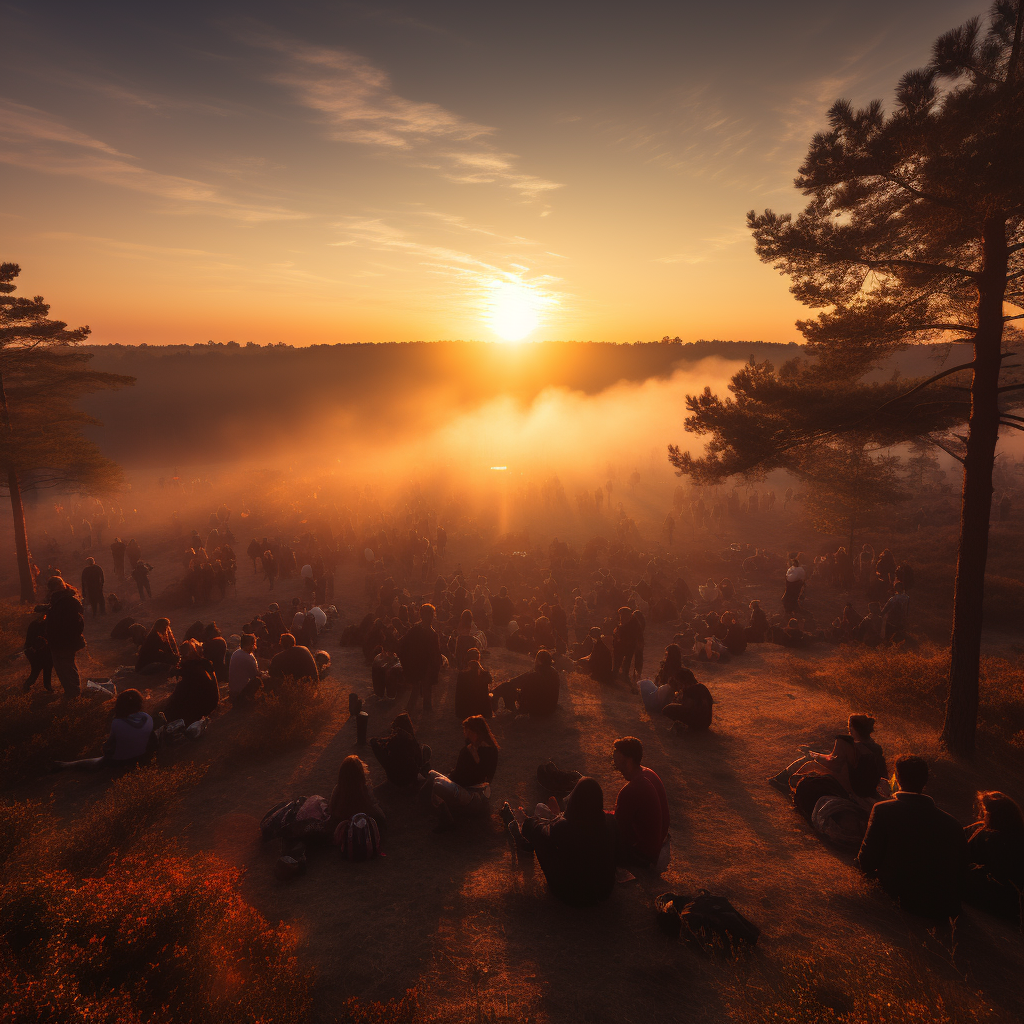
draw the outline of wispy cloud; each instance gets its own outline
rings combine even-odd
[[[167,201],[176,212],[192,212],[198,207],[217,215],[242,221],[257,221],[293,219],[301,215],[274,205],[239,200],[202,181],[164,173],[141,166],[132,156],[69,126],[44,111],[10,101],[0,100],[0,162],[44,173],[74,176],[154,196]]]
[[[670,264],[680,263],[690,265],[713,262],[738,243],[750,239],[749,230],[744,227],[726,230],[715,237],[700,239],[684,250],[655,259],[655,262]]]
[[[408,99],[396,93],[387,73],[356,53],[343,49],[314,46],[253,33],[248,42],[277,55],[277,65],[270,78],[287,89],[299,104],[315,112],[326,126],[327,138],[389,151],[432,168],[449,180],[471,184],[496,184],[533,199],[562,186],[556,183],[518,170],[515,155],[501,152],[490,140],[496,129],[473,122],[435,103]]]

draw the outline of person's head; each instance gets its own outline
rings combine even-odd
[[[179,651],[182,661],[198,660],[201,656],[201,647],[198,641],[192,640],[187,640],[182,645]]]
[[[471,610],[467,608],[468,609],[464,609],[460,617],[460,628],[467,630],[471,630],[473,625],[473,616]]]
[[[756,599],[750,601],[749,610],[753,611],[756,609],[760,609],[760,601]]]
[[[863,714],[851,714],[848,720],[848,730],[850,734],[855,740],[864,741],[868,739],[873,732],[875,721],[873,717]]]
[[[96,564],[95,561],[96,560],[92,557],[88,557],[86,560],[86,565],[88,566],[92,566]]]
[[[633,778],[640,769],[643,755],[643,749],[641,741],[637,737],[628,736],[617,739],[613,745],[613,762],[617,770],[628,780]]]
[[[475,715],[465,718],[462,724],[465,739],[477,746],[490,745],[497,749],[498,745],[485,718],[479,715]]]
[[[788,628],[794,630],[799,628],[799,624],[797,618],[791,618],[788,623]]]
[[[510,635],[517,633],[519,629],[519,625],[515,620],[511,620],[509,623],[507,628]]]
[[[356,755],[349,755],[341,762],[337,779],[337,783],[342,792],[349,798],[359,797],[365,795],[367,791],[367,768],[363,761]]]
[[[619,622],[624,624],[629,620],[632,615],[632,609],[627,606],[623,606],[618,609],[618,614]]]
[[[240,640],[240,646],[243,651],[251,652],[255,646],[256,638],[254,634],[242,633]]]
[[[976,796],[977,808],[986,828],[1000,832],[1020,834],[1024,832],[1024,816],[1018,804],[1010,797],[1000,791],[979,791]]]
[[[276,602],[269,604],[269,612],[274,613],[279,612],[279,606]]]
[[[427,625],[431,624],[435,616],[435,606],[429,603],[423,603],[420,608],[420,617],[422,622]]]
[[[679,673],[679,678],[684,688],[686,687],[698,685],[698,681],[692,670],[687,667],[682,667]]]
[[[279,643],[282,649],[286,649],[294,647],[296,644],[296,640],[293,634],[285,632],[281,635]]]
[[[63,590],[66,588],[66,584],[60,576],[52,576],[47,583],[47,592],[51,595]]]
[[[508,594],[507,587],[502,586],[499,591],[499,596],[502,598],[507,598]]]
[[[674,643],[667,646],[665,650],[665,656],[662,667],[666,673],[676,673],[682,668],[682,652],[680,647]]]
[[[896,780],[900,791],[912,793],[921,793],[927,784],[929,772],[927,761],[916,755],[908,755],[897,760],[895,767]]]
[[[551,667],[553,663],[553,658],[551,652],[543,648],[538,651],[535,660],[535,664],[537,668],[544,668]]]
[[[478,648],[471,648],[466,654],[466,668],[478,672],[481,667],[480,662],[481,654]]]
[[[156,620],[153,628],[156,633],[162,637],[165,637],[170,627],[170,623],[169,619],[161,617]]]
[[[139,690],[132,688],[121,691],[116,697],[114,709],[114,715],[118,718],[124,718],[141,711],[143,706],[143,697]]]
[[[582,777],[568,796],[565,812],[566,819],[579,826],[596,828],[604,825],[603,792],[599,783],[594,778]]]
[[[392,726],[392,731],[401,731],[407,733],[411,736],[415,737],[415,732],[413,723],[411,718],[407,712],[402,712],[393,719]]]

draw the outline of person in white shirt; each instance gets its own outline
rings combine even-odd
[[[310,608],[309,614],[315,619],[318,633],[323,630],[327,622],[327,614],[318,606],[314,606]]]
[[[241,646],[231,654],[228,672],[229,696],[234,703],[250,698],[258,688],[261,681],[257,660],[253,652],[256,638],[250,634],[243,634],[241,638]]]

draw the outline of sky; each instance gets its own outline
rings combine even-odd
[[[669,337],[793,342],[801,309],[776,271],[757,260],[744,218],[749,209],[799,210],[805,200],[791,185],[808,143],[835,99],[890,101],[898,77],[927,61],[933,38],[985,9],[985,3],[942,0],[618,3],[548,2],[259,2],[0,2],[0,190],[0,259],[21,264],[20,293],[45,295],[59,319],[91,326],[95,343],[147,344],[220,342],[309,344],[450,339],[635,341]]]

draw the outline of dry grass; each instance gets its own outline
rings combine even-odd
[[[327,699],[316,684],[308,680],[294,680],[288,677],[274,690],[262,688],[244,713],[248,716],[234,738],[232,753],[239,756],[263,757],[294,749],[308,744],[326,724],[332,702]]]

